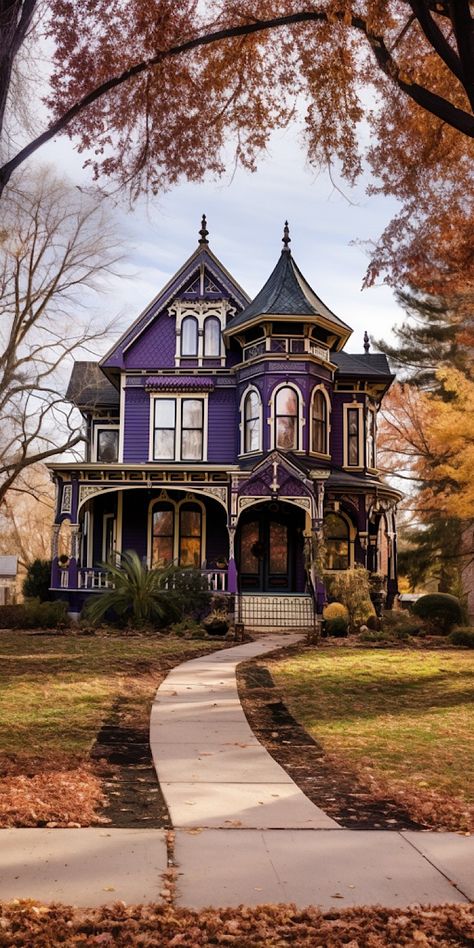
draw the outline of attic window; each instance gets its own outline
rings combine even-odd
[[[198,353],[198,323],[196,318],[192,316],[188,316],[182,321],[181,332],[181,355],[186,357],[196,357]]]

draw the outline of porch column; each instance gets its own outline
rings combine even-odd
[[[323,538],[323,530],[325,487],[325,483],[329,475],[328,471],[323,470],[311,472],[313,480],[316,504],[315,515],[312,519],[311,558],[311,577],[316,599],[316,610],[318,615],[322,614],[324,606],[327,600],[325,587],[322,575],[322,567],[320,554],[318,549]]]
[[[52,527],[51,546],[51,558],[52,562],[51,571],[51,584],[52,588],[58,588],[60,585],[60,571],[58,563],[58,548],[60,527],[60,523],[54,523]]]
[[[68,572],[69,588],[74,589],[78,589],[78,563],[80,547],[80,525],[74,522],[71,526],[71,553]]]
[[[228,589],[229,593],[237,593],[237,569],[235,559],[235,526],[228,526],[229,540],[229,549],[228,572]]]

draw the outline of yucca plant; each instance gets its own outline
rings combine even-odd
[[[171,590],[175,566],[149,570],[143,564],[135,551],[128,551],[122,554],[114,554],[114,558],[118,559],[119,563],[109,562],[100,566],[108,571],[109,579],[114,583],[114,587],[105,591],[90,601],[85,608],[84,616],[93,623],[99,623],[109,611],[122,620],[130,620],[139,627],[148,623],[161,626],[178,618],[179,611]]]

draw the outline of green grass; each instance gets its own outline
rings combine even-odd
[[[294,657],[269,663],[275,681],[292,713],[323,746],[327,752],[354,767],[356,772],[380,778],[389,786],[418,792],[428,788],[448,798],[456,797],[468,803],[474,801],[474,662],[472,653],[449,650],[380,650],[340,648],[308,651]]]
[[[144,704],[149,705],[160,679],[164,663],[179,664],[184,654],[215,650],[216,644],[198,640],[194,641],[162,638],[102,637],[30,635],[13,632],[0,634],[0,754],[41,757],[52,754],[87,754],[102,723],[107,717],[119,697],[127,701],[130,715],[138,714],[144,725]]]

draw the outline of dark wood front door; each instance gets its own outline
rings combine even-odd
[[[243,518],[240,525],[239,568],[241,587],[243,591],[268,592],[289,592],[293,590],[295,569],[295,518],[293,513],[293,523],[291,511],[284,511],[275,504],[268,508],[260,509],[253,508]]]

